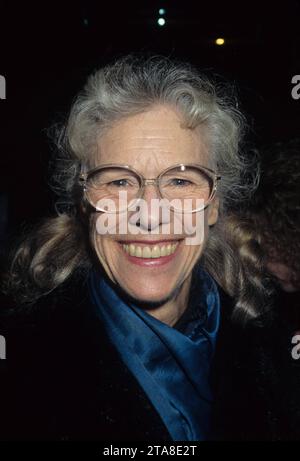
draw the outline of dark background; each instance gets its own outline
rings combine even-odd
[[[47,185],[48,163],[51,149],[46,129],[64,117],[76,93],[80,89],[89,73],[99,66],[108,62],[116,57],[130,52],[157,53],[190,61],[201,70],[222,75],[238,87],[242,110],[247,114],[251,129],[249,136],[257,146],[299,135],[300,119],[300,101],[291,98],[292,76],[300,74],[300,0],[290,0],[274,2],[242,1],[238,2],[226,1],[159,0],[145,1],[97,1],[87,0],[76,2],[50,2],[28,3],[0,2],[0,74],[5,76],[7,85],[6,100],[0,100],[0,233],[2,240],[7,236],[17,233],[24,223],[33,223],[40,217],[52,213],[52,198]],[[161,27],[157,24],[159,8],[165,8],[165,26]],[[216,46],[214,40],[218,37],[225,37],[225,46]]]

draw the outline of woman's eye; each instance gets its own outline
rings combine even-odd
[[[192,182],[190,180],[178,178],[175,178],[171,180],[170,183],[172,186],[188,186],[192,185]]]
[[[119,179],[112,181],[107,184],[110,185],[118,187],[125,187],[129,185],[130,185],[128,181],[129,180],[123,179]]]

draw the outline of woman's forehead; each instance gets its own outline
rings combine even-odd
[[[125,118],[117,122],[100,137],[98,143],[98,148],[97,163],[100,164],[110,162],[128,164],[135,166],[146,163],[147,164],[153,160],[157,163],[161,163],[165,166],[166,164],[190,162],[203,162],[207,156],[207,149],[204,139],[199,130],[192,130],[184,127],[182,118],[176,112],[170,108],[160,107],[156,107],[144,113]]]

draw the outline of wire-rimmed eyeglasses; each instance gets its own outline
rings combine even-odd
[[[120,212],[130,209],[131,205],[143,197],[145,186],[152,185],[156,187],[160,198],[170,202],[170,208],[176,210],[185,211],[184,203],[189,203],[188,208],[189,213],[204,210],[215,196],[218,182],[222,177],[211,169],[198,164],[176,164],[165,169],[155,178],[146,178],[140,173],[129,165],[111,164],[106,164],[87,171],[81,171],[79,178],[80,183],[83,188],[85,198],[90,204],[94,208],[99,211],[108,212],[107,207],[102,205],[111,199],[114,203],[116,212]],[[120,192],[126,193],[127,201],[120,201]]]

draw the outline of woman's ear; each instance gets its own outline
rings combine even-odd
[[[217,223],[219,212],[219,198],[216,197],[211,203],[208,208],[208,225],[211,226]]]

